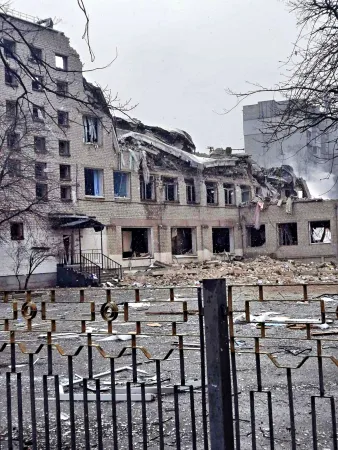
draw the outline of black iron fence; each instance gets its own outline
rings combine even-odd
[[[337,325],[338,285],[250,286],[225,286],[225,280],[206,280],[203,287],[123,290],[85,289],[63,289],[21,293],[3,292],[0,300],[0,449],[114,449],[245,449],[337,449],[336,409],[337,389]]]

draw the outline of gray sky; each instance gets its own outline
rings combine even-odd
[[[79,53],[87,69],[103,65],[114,57],[116,47],[119,57],[110,68],[87,75],[89,80],[98,82],[102,86],[109,86],[123,100],[131,98],[133,103],[139,106],[130,114],[146,123],[184,129],[190,133],[199,151],[203,151],[207,146],[230,146],[234,148],[243,147],[242,124],[242,110],[240,106],[230,114],[219,116],[215,112],[231,108],[236,101],[225,93],[226,87],[238,91],[244,91],[251,87],[246,82],[258,82],[265,85],[272,85],[281,79],[281,63],[288,55],[296,35],[296,21],[294,16],[288,13],[282,0],[84,0],[90,17],[90,39],[97,60],[91,64],[88,49],[81,38],[85,21],[76,0],[12,0],[13,9],[42,18],[51,17],[61,19],[56,28],[62,31],[70,38],[71,44]],[[249,104],[269,97],[260,96],[244,102]]]

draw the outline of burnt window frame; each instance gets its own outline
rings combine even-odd
[[[258,230],[255,229],[254,226],[248,226],[246,227],[247,233],[247,248],[259,248],[266,247],[267,241],[267,229],[265,224],[261,224],[260,227],[260,229]],[[262,227],[263,229],[264,227],[264,234],[265,238],[264,239],[264,243],[261,245],[252,245],[252,230],[256,231],[256,232],[260,231]]]
[[[278,240],[279,246],[286,247],[299,245],[298,230],[298,226],[297,222],[287,222],[283,223],[278,223],[277,226]],[[296,241],[293,241],[289,243],[283,243],[283,239],[282,232],[283,232],[282,227],[285,226],[295,226],[296,230],[296,234],[297,238]]]

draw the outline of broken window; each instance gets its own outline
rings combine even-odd
[[[241,188],[241,201],[242,203],[246,203],[251,201],[251,190],[250,186],[243,185],[239,188]]]
[[[68,112],[59,110],[58,113],[58,124],[59,126],[68,127],[69,125],[69,114]]]
[[[266,238],[265,225],[261,225],[259,229],[257,230],[253,227],[248,227],[247,230],[247,235],[248,247],[260,247],[266,244]]]
[[[7,145],[10,150],[19,150],[20,148],[20,135],[17,133],[8,133],[7,136]]]
[[[331,243],[331,236],[330,221],[313,221],[309,223],[310,233],[310,241],[312,244],[319,243]]]
[[[213,228],[212,231],[213,249],[213,253],[219,253],[230,252],[231,250],[231,237],[232,239],[231,231],[233,231],[229,228]]]
[[[48,185],[43,183],[37,183],[36,186],[36,198],[43,201],[47,201],[48,199]]]
[[[56,92],[58,96],[63,96],[67,95],[68,91],[68,83],[63,81],[57,81],[56,86]]]
[[[172,178],[164,177],[162,178],[163,188],[163,195],[164,201],[171,202],[177,202],[178,200],[178,182],[176,178]]]
[[[192,255],[196,254],[196,236],[195,229],[191,228],[171,228],[172,255]]]
[[[35,178],[38,179],[45,179],[47,178],[47,174],[46,170],[47,168],[47,164],[43,162],[36,162],[35,165]]]
[[[34,121],[37,121],[44,122],[45,116],[45,112],[44,108],[36,105],[33,105],[32,110],[32,116]]]
[[[8,59],[9,58],[14,58],[15,53],[16,49],[16,43],[13,41],[7,39],[3,39],[4,56]]]
[[[85,195],[94,196],[103,196],[103,170],[99,169],[94,169],[86,168],[84,169],[85,175]]]
[[[17,106],[16,101],[12,101],[6,100],[6,116],[11,118],[16,117],[17,113]]]
[[[30,61],[34,63],[40,63],[42,60],[42,50],[39,48],[32,46],[30,46]]]
[[[223,185],[224,189],[225,205],[235,205],[235,190],[233,185],[229,184],[225,184]]]
[[[60,174],[60,180],[63,181],[67,181],[71,180],[71,166],[69,165],[61,164],[59,168]]]
[[[10,224],[10,228],[11,240],[23,240],[24,238],[24,226],[22,222],[14,222]]]
[[[193,179],[185,179],[186,189],[186,200],[188,204],[192,204],[196,203],[196,195],[195,184]]]
[[[83,118],[84,136],[84,142],[87,143],[98,143],[99,141],[99,121],[97,117],[84,116]]]
[[[68,58],[65,56],[59,54],[55,54],[55,64],[56,68],[64,70],[67,70],[68,66]]]
[[[206,187],[207,203],[208,204],[218,204],[218,192],[217,183],[213,182],[207,182],[205,183]]]
[[[34,136],[34,149],[36,153],[46,153],[46,137]]]
[[[64,201],[71,201],[71,186],[65,185],[64,185],[60,187],[60,192],[61,200]]]
[[[294,245],[298,245],[297,223],[286,223],[282,224],[278,224],[279,240],[279,245],[284,246]]]
[[[42,92],[43,88],[42,83],[43,85],[43,77],[39,75],[35,75],[32,79],[32,90],[37,91],[38,91]]]
[[[5,67],[5,83],[13,87],[17,87],[18,85],[18,79],[16,71],[7,67]]]
[[[122,246],[123,252],[122,254],[123,258],[140,257],[145,257],[150,256],[149,242],[150,242],[150,229],[146,228],[122,228]]]
[[[16,177],[20,177],[21,175],[21,161],[19,160],[13,159],[9,159],[7,164],[8,172],[8,176],[13,178]]]
[[[114,197],[117,198],[129,198],[130,196],[130,174],[126,172],[124,172],[114,171]]]
[[[150,176],[149,178],[149,182],[147,183],[146,184],[142,175],[140,175],[140,197],[142,201],[154,201],[156,198],[155,182],[155,178],[154,176]]]

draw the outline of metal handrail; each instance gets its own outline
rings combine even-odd
[[[82,254],[81,253],[80,262],[80,271],[82,272],[86,272],[91,278],[96,279],[92,276],[95,276],[99,284],[101,281],[101,267],[92,261]]]

